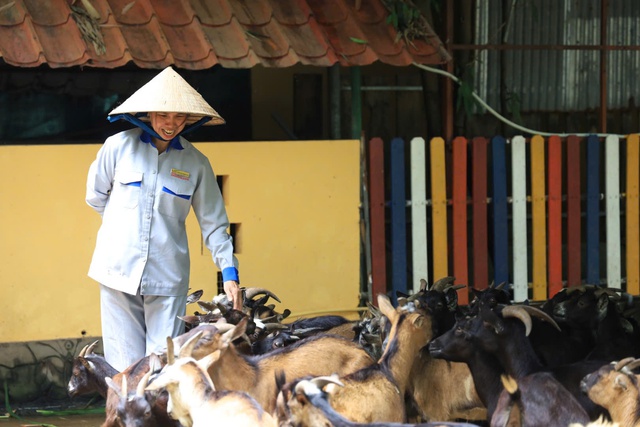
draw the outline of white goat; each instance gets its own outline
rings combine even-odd
[[[177,360],[174,356],[173,341],[169,336],[167,340],[167,353],[168,363],[153,381],[147,386],[146,390],[153,390],[166,389],[170,395],[167,410],[171,417],[178,420],[185,427],[198,427],[209,426],[213,421],[217,425],[226,425],[256,427],[276,427],[277,423],[254,399],[244,392],[230,391],[216,391],[206,370],[220,357],[220,351],[216,351],[199,360],[195,360],[190,356],[194,345],[201,335],[199,332],[182,346]]]

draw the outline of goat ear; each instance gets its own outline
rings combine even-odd
[[[109,388],[110,388],[115,392],[117,396],[121,399],[124,397],[122,392],[119,386],[109,377],[105,377],[105,381]]]
[[[418,328],[420,328],[423,326],[425,319],[425,317],[421,315],[418,316],[417,315],[413,321],[413,325]]]
[[[167,364],[169,365],[173,365],[175,361],[175,353],[173,339],[169,336],[167,336]]]
[[[626,391],[628,387],[626,375],[622,374],[618,374],[620,375],[617,375],[614,382],[617,388],[619,388]]]
[[[203,335],[203,331],[199,331],[195,334],[186,342],[180,348],[178,357],[182,358],[185,357],[190,357],[198,341]]]
[[[222,342],[227,345],[238,338],[245,334],[248,321],[248,318],[244,317],[244,318],[240,320],[236,326],[222,335]]]
[[[387,296],[383,294],[379,294],[377,298],[378,306],[383,315],[390,319],[392,319],[398,314]]]
[[[146,391],[154,391],[162,389],[166,387],[173,382],[168,371],[163,371],[149,383],[148,383],[144,389]]]
[[[219,359],[221,355],[221,350],[217,350],[212,353],[195,362],[206,371],[211,366]]]

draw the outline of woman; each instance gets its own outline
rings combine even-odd
[[[184,323],[177,317],[185,314],[189,281],[190,263],[185,224],[187,215],[192,207],[201,229],[205,244],[212,254],[215,265],[222,271],[225,292],[237,310],[242,308],[242,294],[238,284],[237,260],[233,254],[232,240],[226,231],[229,224],[220,190],[208,159],[181,135],[202,125],[223,124],[224,120],[190,85],[171,68],[166,68],[109,114],[109,121],[124,119],[137,126],[109,137],[99,151],[88,172],[86,202],[103,217],[88,275],[100,284],[101,312],[103,343],[106,360],[120,372],[145,355],[162,350],[166,345],[167,336],[175,337],[184,331]]]

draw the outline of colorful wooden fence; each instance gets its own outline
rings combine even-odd
[[[514,301],[541,301],[551,297],[564,287],[591,284],[623,289],[633,295],[640,295],[640,215],[639,196],[640,136],[635,134],[622,139],[613,135],[603,139],[594,135],[584,138],[573,136],[567,138],[534,136],[528,140],[520,135],[509,140],[503,137],[466,139],[458,136],[449,145],[440,137],[427,142],[421,137],[407,142],[398,137],[387,143],[376,137],[368,143],[372,267],[371,276],[373,293],[417,292],[421,278],[431,282],[445,276],[454,276],[457,283],[484,290],[491,283],[508,283],[513,291]],[[468,292],[459,292],[460,304],[468,303]],[[385,169],[385,152],[389,155],[389,168]],[[389,191],[385,194],[385,182],[389,182]]]

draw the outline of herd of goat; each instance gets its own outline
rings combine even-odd
[[[268,299],[280,300],[266,289],[246,288],[243,311],[233,311],[222,293],[210,302],[200,300],[202,292],[191,293],[187,303],[197,303],[203,312],[184,317],[188,332],[172,339],[168,336],[166,352],[147,356],[119,373],[95,350],[97,342],[83,348],[74,363],[68,390],[70,397],[97,392],[106,399],[106,416],[102,427],[123,426],[198,427],[224,425],[236,426],[325,427],[369,426],[388,427],[413,426],[640,426],[640,404],[638,378],[633,370],[640,366],[640,324],[633,297],[610,288],[585,286],[565,289],[542,304],[512,303],[509,292],[501,286],[472,291],[473,299],[468,305],[459,305],[453,278],[446,277],[412,295],[397,295],[397,307],[384,294],[355,322],[339,316],[319,316],[286,322],[289,311],[278,313]]]

